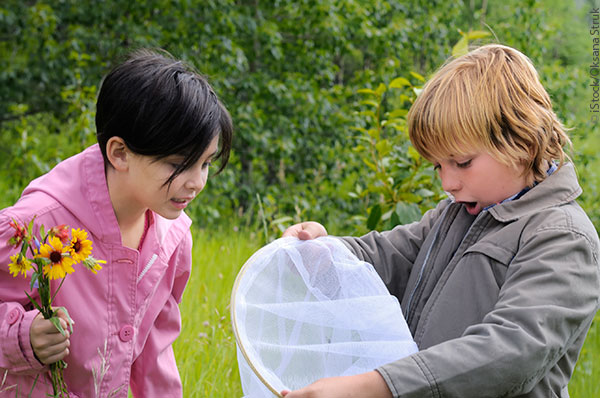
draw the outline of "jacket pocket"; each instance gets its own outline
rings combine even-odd
[[[482,241],[475,244],[466,250],[463,256],[465,257],[474,255],[483,256],[489,259],[489,265],[498,286],[500,288],[504,283],[507,270],[515,255],[514,252],[491,242]]]

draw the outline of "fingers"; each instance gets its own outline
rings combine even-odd
[[[65,311],[61,308],[55,312],[55,314],[61,321],[61,325],[66,332],[67,328],[67,324],[71,331],[73,330],[73,326],[75,322],[74,320],[69,317]]]
[[[68,328],[68,321],[63,317],[59,315],[59,322],[65,331],[65,335],[61,334],[60,332],[51,321],[43,318],[42,314],[38,314],[34,319],[30,328],[30,343],[35,355],[40,362],[44,364],[50,364],[62,359],[69,354],[70,340],[70,332]]]
[[[289,236],[296,237],[302,240],[308,240],[317,238],[321,236],[326,236],[327,232],[324,226],[316,222],[311,221],[307,222],[303,222],[292,226],[285,230],[281,237],[287,237]]]

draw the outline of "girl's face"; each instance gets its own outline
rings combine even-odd
[[[133,202],[128,205],[144,209],[149,209],[167,219],[176,219],[186,207],[205,186],[208,178],[210,164],[218,149],[218,135],[213,140],[205,151],[194,165],[177,175],[170,184],[164,184],[184,159],[182,155],[171,155],[159,160],[144,155],[130,154],[129,167],[129,200]]]
[[[434,168],[438,171],[444,191],[453,196],[456,202],[464,204],[467,211],[472,215],[476,215],[486,207],[500,202],[518,193],[527,186],[527,179],[523,172],[523,167],[515,168],[506,165],[498,161],[488,153],[482,151],[465,156],[451,157],[434,161]]]

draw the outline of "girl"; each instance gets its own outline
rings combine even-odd
[[[568,384],[587,332],[599,306],[600,282],[598,235],[590,220],[575,200],[581,193],[573,165],[564,161],[563,147],[569,140],[552,109],[550,99],[530,61],[515,49],[499,45],[487,45],[448,63],[429,81],[409,112],[408,122],[411,141],[420,154],[432,162],[440,177],[443,188],[451,197],[424,215],[421,221],[380,233],[372,232],[362,237],[341,238],[361,260],[372,263],[392,293],[399,298],[407,323],[421,351],[362,375],[323,379],[301,390],[283,393],[286,398],[387,397],[417,398],[438,397],[568,397]],[[283,235],[308,239],[327,234],[325,228],[314,221],[291,226]]]
[[[0,394],[14,397],[16,388],[23,396],[44,397],[53,390],[47,375],[48,365],[64,358],[68,365],[64,374],[71,397],[127,397],[129,386],[136,397],[182,397],[182,388],[171,345],[180,332],[181,321],[178,306],[191,271],[191,220],[182,212],[206,184],[211,161],[221,158],[221,171],[228,161],[232,135],[232,123],[229,115],[205,79],[183,63],[163,53],[139,50],[105,76],[97,101],[96,123],[98,144],[62,162],[47,174],[31,182],[15,205],[0,211],[0,379],[6,374],[4,387],[17,386]],[[63,224],[86,230],[93,243],[93,256],[107,262],[97,275],[82,270],[68,276],[54,301],[54,306],[66,306],[74,323],[73,333],[61,334],[30,305],[25,293],[29,291],[29,281],[9,275],[7,263],[16,249],[6,243],[15,232],[8,224],[13,220],[26,224],[33,219],[35,232],[42,225],[49,227]],[[67,328],[67,317],[59,311],[62,327]]]

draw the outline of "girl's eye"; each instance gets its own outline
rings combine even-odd
[[[176,170],[182,165],[175,163],[169,163],[169,166],[175,170]]]
[[[457,167],[460,168],[466,168],[470,166],[472,160],[470,159],[464,162],[460,163],[457,162]]]
[[[204,163],[203,162],[202,168],[204,169],[209,168],[212,162],[213,161],[209,161]]]

